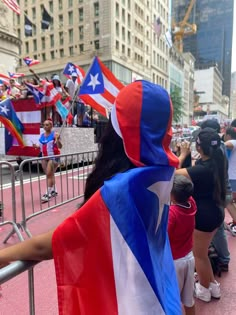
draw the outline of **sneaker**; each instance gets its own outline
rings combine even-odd
[[[51,199],[51,194],[44,194],[41,199],[41,201],[47,202],[48,201]]]
[[[211,300],[211,293],[210,289],[204,287],[198,282],[196,283],[195,284],[195,288],[194,293],[195,297],[205,302],[210,302]]]
[[[231,223],[226,224],[226,229],[231,232],[232,235],[235,236],[236,236],[236,224],[233,222],[229,222]]]
[[[220,263],[219,266],[221,271],[224,272],[228,272],[229,270],[229,264],[227,263],[223,264],[225,263]]]
[[[211,294],[212,297],[218,299],[221,297],[220,286],[220,282],[219,284],[216,280],[213,282],[211,282],[209,287]]]
[[[55,191],[51,191],[51,195],[50,193],[51,197],[55,197],[59,194]]]

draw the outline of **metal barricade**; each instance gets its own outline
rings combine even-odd
[[[9,162],[5,161],[1,161],[0,164],[0,220],[1,218],[0,226],[8,225],[12,225],[12,232],[8,235],[16,234],[21,242],[24,239],[20,231],[21,227],[18,220],[16,213],[16,204],[15,181],[15,169],[13,165]],[[10,183],[5,184],[3,179],[7,176],[8,178],[10,175]],[[7,236],[3,243],[6,243],[10,236]]]
[[[97,153],[97,151],[90,151],[92,152],[75,153],[49,157],[51,158],[59,159],[59,165],[55,177],[58,194],[46,202],[42,203],[41,198],[47,189],[46,177],[40,165],[50,158],[48,157],[36,158],[24,160],[20,165],[18,174],[20,183],[21,204],[22,212],[21,225],[29,237],[32,235],[26,223],[31,219],[50,210],[60,207],[70,202],[74,201],[83,197],[87,175],[91,172]]]

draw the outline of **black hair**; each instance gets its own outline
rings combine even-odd
[[[206,127],[200,132],[196,141],[196,145],[202,149],[204,155],[209,157],[211,160],[211,168],[213,172],[214,180],[214,193],[213,197],[215,201],[219,205],[223,205],[225,201],[226,193],[226,159],[223,152],[221,148],[221,141],[220,137],[216,131],[211,128]]]
[[[232,127],[236,127],[236,119],[235,119],[231,122],[230,126]]]
[[[125,172],[127,170],[135,167],[128,158],[125,152],[123,144],[123,140],[118,136],[113,127],[109,119],[107,126],[101,139],[99,143],[99,148],[98,155],[95,161],[95,165],[93,170],[87,179],[85,188],[84,197],[84,203],[103,185],[105,180],[109,179],[117,173]]]
[[[188,178],[182,175],[175,175],[173,183],[173,185],[171,193],[174,198],[174,200],[178,203],[184,204],[185,203],[188,201],[189,197],[193,195],[194,187],[194,186],[191,180]]]
[[[228,135],[232,138],[231,139],[235,140],[236,138],[236,127],[230,127],[226,129],[226,135]]]

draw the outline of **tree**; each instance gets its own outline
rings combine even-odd
[[[181,90],[179,87],[175,87],[171,92],[170,94],[172,102],[173,108],[173,121],[176,122],[180,122],[181,118],[185,115],[183,108],[184,104],[183,103],[182,95],[181,94]]]

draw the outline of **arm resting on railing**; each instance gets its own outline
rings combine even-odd
[[[4,249],[0,250],[0,268],[5,266],[13,261],[20,260],[24,260],[39,261],[51,259],[53,258],[52,253],[52,235],[54,231],[51,231],[46,233],[33,237],[27,240],[17,244]]]

